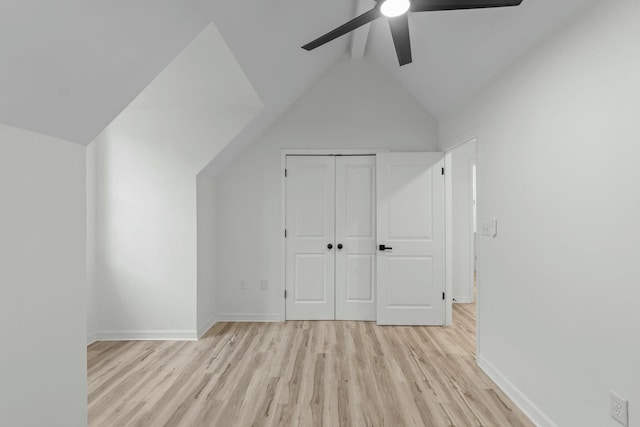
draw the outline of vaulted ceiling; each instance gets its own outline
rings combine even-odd
[[[515,59],[553,31],[592,0],[525,0],[517,7],[475,10],[415,13],[409,15],[412,43],[413,63],[399,68],[389,30],[385,22],[376,22],[372,29],[369,41],[370,52],[384,64],[385,68],[403,84],[423,106],[435,116],[439,117],[449,111],[479,89]]]
[[[318,78],[326,68],[349,48],[350,35],[310,52],[303,51],[300,46],[352,18],[356,10],[356,0],[192,0],[179,2],[172,0],[113,0],[106,2],[79,0],[3,0],[0,7],[0,122],[87,145],[210,23],[214,22],[262,99],[266,109],[275,111],[288,105]],[[398,68],[388,28],[382,18],[372,25],[366,53],[374,56],[435,116],[441,115],[463,100],[515,58],[592,0],[524,0],[522,7],[510,9],[412,14],[410,21],[414,63]]]

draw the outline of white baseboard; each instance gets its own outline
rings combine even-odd
[[[210,328],[214,326],[217,321],[217,316],[213,315],[202,325],[198,328],[198,339],[199,339],[207,333]]]
[[[87,346],[99,341],[130,341],[155,340],[178,341],[195,341],[202,337],[216,322],[281,322],[281,317],[278,313],[264,314],[227,313],[213,316],[195,331],[189,330],[136,330],[114,331],[101,331],[91,334],[87,340]]]
[[[219,322],[282,322],[280,315],[276,313],[258,314],[235,313],[225,313],[216,315],[216,320]]]
[[[497,384],[500,388],[522,411],[537,427],[557,427],[557,425],[548,417],[532,402],[499,371],[489,362],[480,355],[477,361],[479,366],[490,378],[493,382]]]
[[[94,341],[127,341],[150,340],[183,341],[194,341],[198,339],[197,332],[198,331],[190,330],[126,330],[124,331],[100,331],[94,335]]]
[[[92,333],[94,334],[89,335],[87,339],[87,346],[89,346],[99,340],[98,333]]]
[[[470,304],[475,302],[475,299],[472,297],[453,297],[453,303],[460,304]]]

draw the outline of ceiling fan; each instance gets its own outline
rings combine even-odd
[[[517,6],[521,4],[523,0],[375,0],[376,4],[372,9],[301,47],[308,51],[312,50],[354,30],[382,16],[388,17],[389,24],[399,63],[402,66],[412,62],[408,20],[408,12],[421,12],[455,10],[486,8]]]

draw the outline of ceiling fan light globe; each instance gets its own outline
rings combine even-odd
[[[382,4],[380,10],[383,15],[387,17],[396,17],[401,15],[405,13],[409,10],[410,6],[409,0],[385,0]]]

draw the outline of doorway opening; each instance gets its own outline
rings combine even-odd
[[[452,312],[450,324],[473,334],[475,339],[476,319],[476,305],[477,293],[476,289],[477,265],[476,246],[477,228],[476,223],[477,213],[476,156],[477,146],[476,139],[472,138],[458,145],[446,153],[449,176],[447,182],[447,234],[447,275],[448,289],[452,296]]]

